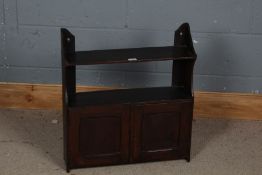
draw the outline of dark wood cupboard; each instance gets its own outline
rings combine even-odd
[[[186,22],[175,32],[175,46],[125,49],[87,51],[75,51],[75,37],[66,29],[61,29],[62,59],[63,91],[64,147],[64,156],[68,172],[71,169],[76,168],[122,164],[164,160],[185,159],[190,162],[191,133],[194,98],[192,92],[192,80],[193,68],[196,58],[196,54],[193,47],[189,26]],[[123,63],[131,62],[160,61],[163,60],[173,60],[172,86],[168,87],[160,87],[125,89],[119,89],[106,91],[84,92],[76,92],[76,65],[83,65]]]
[[[186,101],[168,102],[164,103],[148,104],[137,106],[133,109],[132,122],[132,130],[131,134],[132,138],[132,151],[131,160],[135,162],[155,161],[162,160],[183,159],[190,160],[190,143],[188,139],[191,137],[192,109],[193,102],[189,100],[184,100]]]

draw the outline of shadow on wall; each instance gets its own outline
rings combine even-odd
[[[195,68],[195,76],[194,78],[195,90],[210,91],[216,91],[221,92],[226,91],[224,92],[230,91],[234,85],[230,80],[228,76],[237,69],[237,64],[233,64],[233,58],[239,58],[239,54],[233,51],[232,46],[228,42],[226,38],[213,35],[208,35],[204,36],[198,36],[194,37],[199,41],[195,46],[198,57]]]
[[[77,83],[84,85],[92,85],[101,86],[138,88],[142,87],[159,86],[167,86],[171,84],[171,77],[169,67],[165,65],[167,69],[161,68],[165,71],[159,72],[157,67],[162,64],[155,62],[148,62],[144,63],[129,63],[123,64],[101,65],[81,66],[80,69],[83,70],[88,70],[97,71],[99,75],[94,82],[91,76],[88,81],[86,80],[87,76],[82,76],[81,74],[77,74]],[[138,31],[134,33],[126,33],[127,37],[123,37],[120,33],[120,43],[123,43],[123,45],[115,44],[110,45],[110,44],[107,40],[107,44],[101,43],[103,45],[103,49],[131,48],[144,47],[148,47],[168,45],[172,45],[174,43],[164,40],[163,42],[163,36],[155,32],[148,32]],[[99,42],[103,42],[102,41],[96,41],[95,45],[99,46]],[[158,41],[160,37],[162,40]],[[112,39],[116,41],[118,39]],[[171,39],[173,40],[173,35]],[[108,45],[108,47],[105,46]]]

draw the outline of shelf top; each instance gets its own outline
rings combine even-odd
[[[104,91],[84,92],[76,93],[76,95],[75,99],[70,106],[73,107],[86,106],[93,105],[116,104],[133,103],[156,102],[160,102],[176,100],[185,100],[192,99],[192,96],[190,94],[186,93],[184,88],[164,87],[152,87],[151,88],[147,88],[125,89],[121,89]]]
[[[176,60],[181,60],[192,59],[192,60],[196,59],[196,55],[186,46],[182,46],[177,46],[154,47],[135,48],[123,49],[102,50],[82,51],[78,51],[73,54],[69,56],[68,64],[71,65],[84,65],[105,64],[123,63],[138,62],[153,61]]]

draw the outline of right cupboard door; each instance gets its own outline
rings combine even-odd
[[[132,124],[131,122],[131,144],[132,142],[131,151],[131,162],[138,162],[155,161],[162,160],[183,159],[190,160],[191,131],[192,125],[192,117],[193,101],[183,101],[164,103],[150,104],[138,105],[134,106],[133,112],[131,115]]]

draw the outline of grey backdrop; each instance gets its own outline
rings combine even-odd
[[[61,83],[60,58],[60,27],[68,27],[76,36],[76,46],[77,50],[120,48],[131,47],[156,46],[173,45],[174,30],[183,22],[190,22],[195,46],[198,56],[194,76],[194,86],[195,90],[214,91],[220,91],[260,93],[262,89],[262,0],[256,0],[125,0],[0,0],[0,82],[54,83]],[[169,85],[171,80],[171,62],[155,62],[143,64],[105,65],[98,66],[80,67],[77,76],[78,83],[87,85],[135,87]]]

